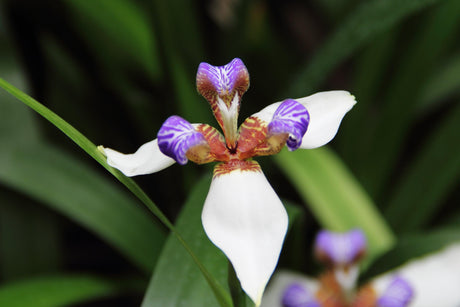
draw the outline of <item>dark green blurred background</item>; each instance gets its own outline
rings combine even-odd
[[[244,1],[232,0],[190,1],[83,0],[49,1],[2,0],[0,4],[0,76],[50,108],[94,142],[125,152],[133,152],[142,144],[154,138],[163,121],[172,114],[177,114],[192,122],[216,123],[205,100],[195,90],[195,74],[200,61],[222,66],[237,56],[244,61],[251,75],[251,85],[243,100],[240,121],[268,104],[288,97],[297,98],[323,90],[343,89],[353,93],[359,102],[345,118],[337,136],[330,145],[367,192],[399,239],[401,251],[414,244],[422,251],[428,251],[460,237],[460,40],[460,1],[413,1],[381,0]],[[146,223],[144,235],[148,240],[150,221],[155,219],[101,168],[54,127],[1,90],[0,95],[0,282],[4,284],[33,277],[67,273],[90,274],[114,281],[116,285],[87,298],[73,301],[74,306],[139,306],[155,260],[135,258],[96,222],[106,217],[105,211],[81,213],[71,210],[77,206],[95,208],[93,196],[99,195],[101,203],[121,202],[122,208],[135,206],[135,216]],[[185,167],[175,166],[157,174],[135,179],[169,218],[174,220],[197,179],[211,170],[211,166],[197,166],[190,163]],[[312,240],[320,226],[305,206],[301,210],[302,217],[288,239],[280,266],[311,271],[308,256]],[[271,158],[261,158],[260,163],[280,197],[302,205],[303,199]],[[163,239],[157,239],[144,253],[156,255],[162,246]],[[131,220],[113,222],[122,233]],[[390,254],[382,267],[396,261]],[[411,247],[405,258],[418,253]]]

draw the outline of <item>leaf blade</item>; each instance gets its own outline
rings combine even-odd
[[[92,276],[87,276],[81,275],[79,276],[62,276],[44,277],[21,281],[3,285],[0,289],[0,305],[14,307],[30,306],[41,307],[59,307],[86,301],[97,298],[109,296],[117,293],[119,288],[115,282]]]
[[[166,227],[168,227],[190,255],[203,274],[213,290],[214,294],[218,297],[220,301],[225,301],[225,298],[228,294],[219,287],[218,284],[205,268],[173,225],[169,220],[153,202],[147,195],[132,179],[125,177],[122,173],[108,165],[105,157],[90,140],[56,114],[44,106],[34,99],[13,86],[4,80],[0,78],[0,86],[19,100],[34,110],[54,125],[65,134],[74,142],[105,168],[136,196]]]
[[[284,150],[276,156],[276,162],[297,190],[301,197],[305,200],[316,217],[324,227],[337,231],[345,231],[357,227],[361,228],[366,234],[369,244],[370,257],[374,257],[387,250],[394,244],[395,237],[381,216],[370,198],[341,161],[332,151],[324,147],[312,150],[288,152]]]

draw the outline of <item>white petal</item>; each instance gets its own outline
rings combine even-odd
[[[354,96],[346,91],[330,91],[326,92],[320,92],[306,97],[295,99],[307,108],[310,116],[310,120],[307,131],[303,138],[300,148],[309,149],[323,146],[333,139],[336,134],[342,119],[347,112],[353,107],[356,102]],[[281,103],[281,101],[268,106],[256,114],[252,115],[268,123],[272,120],[273,114]]]
[[[302,285],[312,293],[316,293],[319,287],[319,286],[316,280],[305,276],[300,274],[287,271],[280,271],[275,274],[272,279],[264,294],[262,301],[261,307],[281,307],[281,302],[284,292],[288,286],[296,283]]]
[[[111,166],[120,170],[125,175],[130,177],[132,176],[148,174],[160,171],[170,166],[175,163],[175,161],[162,153],[159,148],[157,143],[157,139],[154,140],[143,145],[133,154],[124,154],[109,148],[99,147],[107,157],[107,163]]]
[[[276,266],[288,226],[288,217],[283,205],[261,171],[242,171],[238,169],[226,174],[223,174],[213,178],[209,192],[206,199],[202,214],[202,223],[207,235],[213,243],[223,251],[232,264],[243,289],[258,307],[266,285]]]
[[[331,91],[327,92],[321,92],[313,95],[298,99],[298,101],[306,107],[310,115],[310,122],[306,133],[303,138],[301,148],[307,149],[319,147],[324,145],[334,138],[344,115],[353,107],[356,102],[354,97],[348,91]]]
[[[409,307],[431,307],[435,306],[444,307],[460,307],[460,244],[456,244],[445,249],[439,253],[416,260],[410,262],[394,272],[388,273],[376,279],[373,284],[378,294],[383,293],[394,275],[397,274],[408,281],[414,290],[414,297]]]

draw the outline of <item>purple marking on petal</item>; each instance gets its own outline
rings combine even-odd
[[[311,292],[303,286],[299,284],[295,283],[296,284],[292,284],[285,289],[282,299],[282,307],[320,307],[320,305],[315,299]]]
[[[159,148],[162,153],[174,159],[178,163],[182,165],[186,164],[188,160],[186,154],[189,149],[194,146],[207,143],[204,137],[200,132],[196,131],[190,123],[184,119],[178,116],[171,116],[164,122],[157,135]]]
[[[340,233],[323,230],[317,236],[315,244],[315,249],[318,255],[326,256],[327,260],[336,265],[348,265],[353,263],[359,255],[365,252],[366,248],[366,239],[364,234],[360,229],[355,229],[344,233]]]
[[[396,275],[392,281],[383,294],[377,301],[377,306],[382,307],[404,307],[408,305],[413,297],[414,291],[410,284],[404,279]]]
[[[309,122],[309,114],[306,108],[301,104],[295,100],[291,99],[287,99],[280,104],[275,112],[271,121],[268,126],[268,133],[272,135],[275,134],[288,133],[289,137],[286,142],[287,148],[291,151],[298,149],[301,145],[302,139],[307,130]]]
[[[241,59],[235,58],[229,63],[223,66],[213,66],[209,64],[204,62],[200,64],[198,69],[197,76],[204,77],[210,80],[213,85],[215,90],[219,96],[221,95],[225,95],[233,91],[236,82],[240,76],[240,74],[248,75],[247,69]]]

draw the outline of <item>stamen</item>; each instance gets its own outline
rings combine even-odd
[[[217,103],[220,113],[222,117],[223,127],[222,127],[225,137],[227,145],[231,151],[236,148],[236,141],[238,137],[238,131],[237,133],[238,125],[237,127],[238,121],[239,96],[235,93],[233,100],[232,100],[229,109],[223,100],[219,97],[217,97]]]

